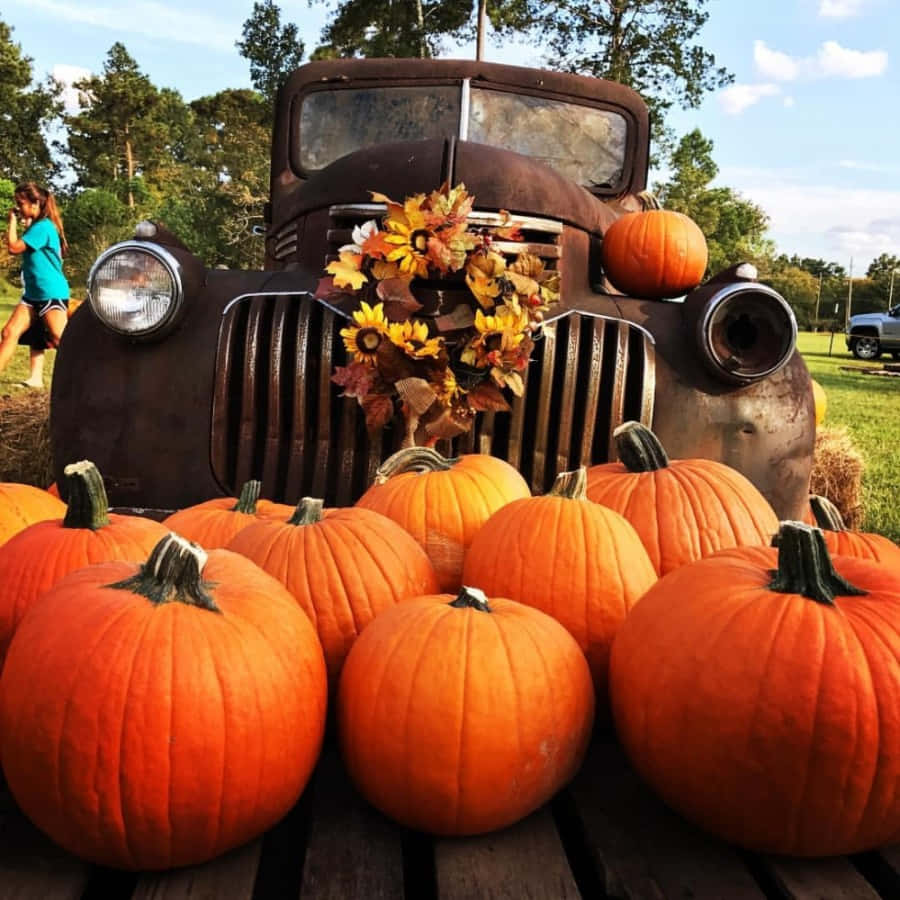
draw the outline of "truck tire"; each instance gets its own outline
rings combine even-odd
[[[868,335],[863,335],[852,338],[851,345],[851,351],[854,357],[861,360],[871,360],[878,359],[881,355],[880,343],[876,337]]]

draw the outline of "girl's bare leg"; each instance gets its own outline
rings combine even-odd
[[[50,333],[50,339],[52,346],[57,347],[67,323],[67,312],[63,309],[54,308],[45,312],[44,319]]]
[[[45,357],[43,350],[31,348],[30,353],[30,373],[28,379],[23,383],[31,387],[43,387],[44,384],[43,379],[44,363]]]
[[[33,308],[24,303],[19,303],[14,309],[8,321],[0,333],[0,373],[4,370],[12,357],[18,345],[18,339],[29,327],[34,316]]]

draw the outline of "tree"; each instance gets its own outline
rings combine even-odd
[[[894,255],[883,253],[869,264],[866,275],[874,284],[875,289],[882,295],[884,308],[895,305],[897,301],[896,297],[900,292],[895,293],[895,289],[900,288],[900,284],[895,279],[895,273],[900,272],[900,258]]]
[[[46,128],[62,111],[59,84],[50,79],[40,84],[33,84],[32,58],[23,55],[20,45],[12,41],[12,28],[0,20],[0,171],[17,183],[31,179],[43,184],[53,181],[59,170],[59,164],[54,160],[46,135]]]
[[[306,47],[299,37],[298,27],[294,24],[281,25],[281,13],[279,7],[271,0],[256,0],[250,17],[243,23],[242,40],[236,42],[236,46],[242,56],[250,62],[251,83],[263,95],[271,109],[281,83],[302,61]]]
[[[818,279],[808,271],[794,266],[787,266],[765,278],[764,282],[780,293],[793,309],[800,329],[808,330],[816,321],[816,300],[818,292]]]

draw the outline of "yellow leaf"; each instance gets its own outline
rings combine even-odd
[[[333,276],[335,286],[340,287],[350,287],[354,290],[358,290],[369,279],[358,269],[362,258],[358,255],[348,251],[339,254],[339,260],[329,263],[326,267],[326,271]]]

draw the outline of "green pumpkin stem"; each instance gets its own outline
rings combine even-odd
[[[247,514],[255,515],[257,511],[257,502],[259,498],[261,489],[261,481],[255,480],[248,480],[242,487],[240,495],[235,505],[231,510]]]
[[[586,500],[587,471],[584,465],[575,470],[558,474],[548,495],[577,500]]]
[[[619,458],[629,471],[634,473],[655,471],[669,466],[669,460],[665,450],[656,435],[647,427],[636,421],[628,421],[617,427],[613,433]]]
[[[458,458],[449,458],[445,457],[432,447],[413,446],[401,449],[391,456],[377,469],[374,480],[374,484],[382,484],[394,475],[410,472],[423,472],[446,471],[458,462]]]
[[[144,597],[156,605],[172,602],[178,602],[199,607],[214,612],[220,612],[209,591],[213,584],[202,580],[202,572],[207,560],[207,554],[200,546],[170,531],[167,536],[160,540],[136,575],[107,587],[127,590]]]
[[[288,519],[287,524],[298,526],[314,524],[321,520],[324,503],[323,499],[308,497],[304,497],[299,502],[290,518]]]
[[[449,605],[455,608],[471,608],[483,612],[492,612],[487,597],[483,591],[474,587],[462,586],[457,596]]]
[[[860,596],[868,593],[854,586],[835,571],[821,529],[801,522],[783,521],[772,543],[778,548],[778,569],[772,573],[773,579],[768,589],[775,592],[800,594],[821,604],[835,606],[834,600],[835,596]]]
[[[108,500],[102,477],[94,464],[86,460],[66,465],[64,472],[68,494],[67,509],[63,522],[63,527],[97,530],[109,525]]]
[[[839,532],[846,531],[847,527],[839,510],[827,497],[813,494],[809,497],[810,506],[818,527],[824,530]]]

